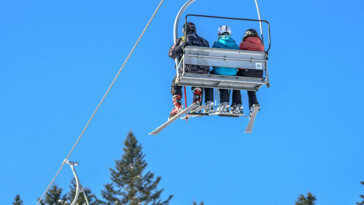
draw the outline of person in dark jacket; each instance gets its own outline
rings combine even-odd
[[[183,48],[186,46],[192,46],[209,47],[209,43],[203,38],[197,35],[196,30],[196,26],[191,22],[187,22],[183,27],[183,33],[186,35],[176,40],[178,41],[169,49],[169,56],[173,59],[178,57],[182,57],[183,53]],[[176,75],[172,81],[171,91],[173,102],[174,107],[171,112],[169,117],[172,117],[179,113],[182,109],[182,105],[181,101],[182,97],[182,87],[177,85],[175,81],[176,79]],[[185,65],[185,72],[198,73],[202,74],[206,74],[210,72],[209,66],[189,65]],[[193,103],[197,103],[201,102],[202,94],[202,88],[193,88]],[[211,100],[213,93],[213,89],[205,89],[205,102],[213,100]]]
[[[218,41],[214,42],[213,47],[214,48],[235,49],[239,50],[239,48],[235,41],[231,36],[231,29],[228,25],[224,25],[219,27],[218,32]],[[229,112],[229,93],[227,89],[219,89],[220,95],[220,101],[218,109],[217,107],[217,112],[220,113],[225,113]],[[235,76],[237,73],[237,68],[223,67],[218,67],[214,66],[212,72],[213,74],[222,75],[226,75]],[[232,109],[232,110],[235,114],[236,111]],[[236,112],[240,113],[240,110]],[[240,105],[239,108],[241,107]]]
[[[242,50],[259,51],[264,51],[264,46],[261,42],[261,40],[258,33],[255,29],[248,29],[245,34],[239,47],[241,51]],[[237,74],[238,76],[255,77],[260,77],[260,79],[263,75],[263,71],[259,70],[251,69],[239,69],[238,73]],[[256,93],[255,91],[248,91],[249,105],[249,109],[251,108],[253,104],[259,104],[257,100]],[[241,104],[241,96],[240,91],[236,90],[236,92],[234,89],[233,94],[233,104]]]

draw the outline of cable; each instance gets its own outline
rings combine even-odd
[[[126,59],[119,70],[109,87],[95,110],[78,138],[64,161],[63,161],[61,166],[40,198],[37,204],[38,205],[39,205],[42,199],[45,195],[62,169],[72,153],[88,127],[98,110],[101,105],[120,74],[124,67],[127,62],[134,51],[139,42],[143,36],[145,32],[154,18],[156,14],[160,8],[164,0],[161,0],[158,6],[154,12],[152,16],[136,42]]]

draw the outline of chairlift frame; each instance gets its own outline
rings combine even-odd
[[[264,37],[262,23],[268,24],[268,37],[269,45],[267,51],[252,51],[202,47],[190,46],[183,47],[183,53],[182,57],[178,56],[175,60],[176,74],[176,85],[185,86],[209,88],[222,89],[229,89],[240,90],[257,91],[261,86],[266,85],[269,87],[269,78],[267,66],[268,54],[271,47],[270,26],[269,21],[260,19],[260,12],[257,0],[255,2],[259,19],[252,19],[228,17],[204,15],[190,14],[186,15],[185,20],[185,27],[189,17],[194,17],[213,18],[233,20],[250,21],[259,22],[261,39],[264,46]],[[260,109],[260,105],[254,104],[250,110],[249,115],[228,113],[227,114],[209,113],[211,114],[199,113],[207,106],[192,104],[173,117],[149,134],[156,135],[180,117],[187,120],[192,117],[212,116],[215,115],[226,117],[249,117],[249,122],[244,133],[251,133],[257,113]],[[189,73],[185,72],[185,65],[191,65],[212,66],[238,68],[262,70],[264,74],[262,78],[235,76],[229,76],[209,74],[205,74]],[[189,5],[197,0],[188,0],[179,11],[175,19],[173,33],[174,43],[176,43],[178,38],[178,25],[182,15]],[[185,113],[186,117],[182,117]]]
[[[176,70],[176,83],[181,86],[189,86],[213,88],[244,90],[256,91],[265,84],[269,86],[269,78],[267,66],[268,57],[268,53],[271,47],[270,26],[269,21],[261,19],[260,11],[258,1],[255,0],[255,3],[258,15],[258,19],[237,18],[231,17],[214,16],[208,15],[187,14],[185,17],[185,27],[189,16],[208,18],[213,18],[233,20],[248,21],[259,22],[260,28],[260,32],[263,45],[264,45],[264,34],[262,23],[266,23],[268,26],[268,32],[269,46],[264,54],[259,51],[248,51],[225,49],[211,48],[207,49],[202,47],[194,47],[192,50],[191,46],[184,47],[184,53],[181,59],[178,56],[175,60]],[[202,65],[211,66],[215,63],[222,65],[221,67],[243,68],[250,69],[258,69],[263,70],[265,77],[263,78],[256,78],[236,76],[229,76],[206,74],[184,73],[186,62],[193,65]],[[180,9],[175,19],[173,33],[174,42],[176,43],[178,38],[178,27],[180,19],[184,12],[190,5],[197,0],[189,0]],[[251,55],[254,53],[264,55],[263,69],[260,63],[254,62],[254,61],[263,59],[256,59],[256,55]],[[250,62],[250,64],[245,63],[241,64],[235,62],[233,65],[226,62],[232,62],[232,59],[243,62]],[[215,56],[212,61],[211,56]],[[216,55],[218,53],[221,55]]]
[[[184,52],[182,58],[176,60],[176,83],[181,86],[187,86],[211,88],[256,91],[262,86],[269,84],[268,66],[267,65],[269,51],[271,47],[270,25],[267,20],[255,19],[240,18],[192,14],[187,14],[185,17],[185,27],[189,17],[196,17],[247,21],[258,22],[267,24],[268,30],[268,39],[269,45],[267,50],[263,52],[259,51],[235,50],[231,49],[211,48],[188,46],[184,48]],[[185,73],[185,65],[191,65],[212,66],[223,67],[240,68],[262,70],[264,74],[262,78],[258,78],[237,76],[230,76],[207,74]],[[175,34],[178,29],[178,23],[175,23]],[[261,30],[261,36],[263,40],[263,30]],[[177,16],[177,19],[181,18]]]

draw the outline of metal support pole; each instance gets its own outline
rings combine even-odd
[[[76,162],[72,162],[67,160],[66,163],[70,165],[72,171],[75,179],[76,185],[75,196],[71,204],[72,205],[76,205],[79,195],[82,192],[87,205],[89,205],[89,203],[85,192],[82,186],[81,184],[80,186],[80,182],[79,180],[76,172],[74,166],[78,166],[78,163]]]
[[[76,162],[72,162],[68,160],[67,159],[66,163],[69,164],[74,176],[76,184],[75,197],[72,202],[71,205],[75,205],[79,196],[80,188],[80,186],[77,174],[74,168],[74,166],[76,166],[79,164]]]
[[[184,12],[188,7],[190,5],[197,0],[189,0],[189,1],[185,3],[179,11],[175,19],[173,32],[173,36],[174,42],[175,44],[178,38],[178,27],[179,21],[181,17]],[[175,60],[176,68],[177,71],[178,64],[180,60],[178,56]]]
[[[82,188],[82,190],[81,190],[83,194],[84,198],[86,202],[86,205],[90,205],[89,204],[85,190]]]
[[[260,27],[261,39],[263,46],[264,44],[264,39],[263,32],[262,23],[263,22],[259,21]],[[261,20],[261,18],[259,6],[257,0],[255,0],[255,2],[257,10],[259,20]]]

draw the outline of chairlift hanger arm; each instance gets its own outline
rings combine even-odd
[[[181,17],[184,12],[190,5],[196,1],[197,0],[189,0],[189,1],[185,3],[179,11],[175,19],[174,26],[173,34],[174,42],[175,44],[178,38],[178,27],[179,21]]]
[[[77,163],[67,161],[68,165],[69,164],[74,176],[75,181],[76,185],[75,196],[71,204],[71,205],[75,205],[77,202],[79,195],[80,185],[78,177],[76,172],[74,168],[74,166],[76,166],[79,164]]]
[[[189,14],[188,13],[185,17],[185,22],[188,22],[188,18],[189,16],[194,17],[210,18],[223,19],[233,20],[248,21],[259,22],[259,23],[263,22],[267,24],[268,28],[268,32],[269,46],[267,50],[265,51],[268,53],[271,47],[271,43],[270,28],[270,24],[267,20],[255,19],[238,18],[230,17],[215,16],[207,15]],[[264,33],[261,30],[262,34]]]

